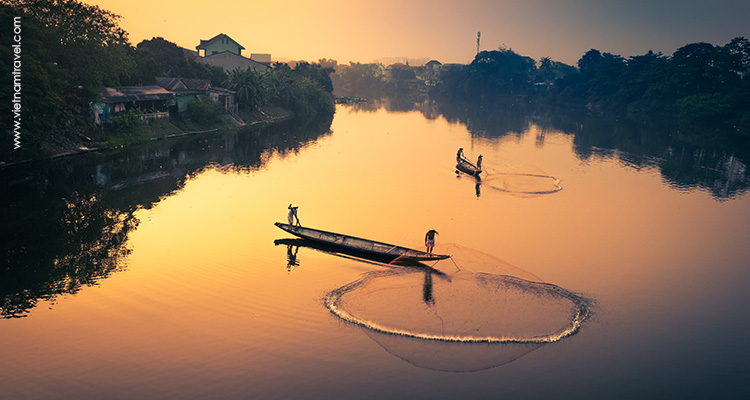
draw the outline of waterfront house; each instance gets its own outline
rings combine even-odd
[[[187,111],[188,104],[196,99],[208,98],[222,105],[227,112],[234,114],[237,112],[237,106],[235,100],[235,93],[227,89],[212,86],[208,80],[202,79],[174,78],[168,77],[156,77],[156,84],[171,92],[175,95],[171,109],[174,112],[183,112]]]
[[[99,124],[110,121],[114,117],[121,113],[131,109],[137,109],[141,120],[147,122],[151,120],[165,118],[169,117],[168,109],[174,94],[159,86],[124,86],[119,88],[107,87],[103,88],[101,94],[101,101],[91,104],[91,108],[94,114],[95,123]]]

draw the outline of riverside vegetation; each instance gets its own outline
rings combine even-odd
[[[335,112],[329,75],[333,70],[316,64],[300,63],[293,68],[277,62],[263,74],[250,69],[226,72],[221,68],[195,62],[177,45],[161,38],[144,41],[135,46],[129,45],[128,34],[118,24],[119,16],[109,11],[74,0],[0,0],[0,25],[8,27],[20,16],[22,33],[22,71],[21,148],[13,151],[12,113],[2,113],[3,143],[0,149],[0,162],[12,162],[43,157],[84,147],[116,145],[188,131],[233,128],[241,124],[276,120],[295,116],[308,117]],[[100,100],[102,87],[153,85],[157,76],[206,79],[213,85],[235,91],[239,114],[231,117],[219,105],[208,100],[192,102],[187,112],[164,121],[143,125],[140,121],[138,110],[129,110],[105,126],[96,126],[89,104]],[[3,35],[0,50],[0,70],[13,71],[12,35]],[[13,87],[13,75],[4,73],[0,78],[1,87]],[[2,99],[11,105],[12,91],[3,91]]]

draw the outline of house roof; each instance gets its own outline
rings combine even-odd
[[[183,78],[182,81],[186,88],[190,90],[208,90],[211,86],[210,81],[205,79],[193,79]]]
[[[170,91],[181,90],[188,90],[187,86],[183,83],[181,78],[161,77],[155,77],[157,85],[166,89]]]
[[[156,77],[156,81],[157,85],[171,92],[185,94],[185,92],[203,92],[207,91],[212,87],[209,80],[203,79],[182,78],[166,77]]]
[[[215,93],[223,95],[232,95],[236,93],[237,92],[228,89],[217,87],[211,87],[209,90],[209,92]]]
[[[224,88],[212,86],[209,80],[201,79],[180,78],[164,77],[156,77],[156,84],[177,95],[202,94],[208,92],[224,94],[234,94],[235,92]]]
[[[222,38],[225,38],[229,40],[238,45],[241,50],[244,50],[245,48],[237,42],[228,36],[228,35],[222,33],[208,40],[200,40],[200,44],[195,48],[199,50],[201,49],[205,49],[205,46],[213,42]]]
[[[103,88],[102,93],[102,98],[105,103],[114,103],[134,101],[166,100],[171,98],[173,94],[160,86],[124,86],[118,89],[110,87]]]
[[[395,63],[388,66],[387,69],[406,69],[410,68],[407,64],[401,63]]]

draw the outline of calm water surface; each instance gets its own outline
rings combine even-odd
[[[151,398],[747,398],[750,310],[750,201],[743,163],[722,157],[731,179],[708,185],[676,183],[664,175],[675,148],[661,158],[590,146],[583,148],[574,135],[532,124],[512,134],[472,134],[464,123],[418,112],[359,111],[340,105],[331,125],[239,133],[218,138],[197,137],[3,170],[5,227],[4,319],[0,319],[0,399]],[[495,316],[529,305],[491,297],[508,291],[462,279],[474,266],[472,257],[459,266],[434,266],[447,275],[430,277],[430,301],[426,300],[424,272],[339,257],[307,247],[291,248],[273,241],[290,237],[272,224],[285,220],[289,203],[297,203],[303,225],[422,249],[425,231],[437,229],[439,249],[475,255],[477,260],[495,262],[492,273],[543,282],[589,300],[593,312],[575,334],[547,344],[441,342],[384,334],[338,318],[323,303],[330,293],[374,271],[400,291],[385,298],[374,288],[356,300],[375,298],[375,304],[356,304],[375,316],[390,317],[411,308],[440,318],[444,328],[460,317],[465,330],[505,329]],[[482,153],[488,174],[481,182],[455,173],[455,153],[460,146],[472,160]],[[554,303],[538,316],[530,305],[520,330],[559,319]]]

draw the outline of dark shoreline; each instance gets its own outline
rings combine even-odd
[[[135,140],[129,142],[124,144],[110,145],[105,142],[96,143],[93,147],[80,146],[46,156],[10,162],[8,163],[0,161],[0,169],[8,168],[31,163],[37,161],[60,159],[100,151],[136,145],[155,141],[172,139],[195,135],[212,133],[252,127],[260,127],[290,120],[296,116],[292,113],[278,117],[269,117],[262,120],[255,121],[248,123],[241,123],[237,122],[236,126],[228,128],[215,128],[203,130],[189,131]]]

